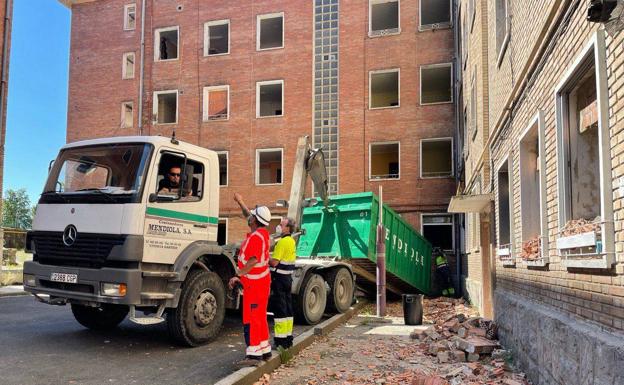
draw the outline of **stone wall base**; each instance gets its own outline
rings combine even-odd
[[[496,321],[499,327],[499,337],[503,346],[513,352],[514,359],[526,373],[529,379],[536,385],[619,385],[624,384],[624,335],[613,331],[603,330],[598,326],[575,318],[524,297],[503,289],[496,289],[495,294],[495,307]]]

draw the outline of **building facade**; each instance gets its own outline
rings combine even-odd
[[[5,152],[6,123],[8,92],[9,68],[12,24],[13,8],[13,0],[4,0],[0,2],[0,203],[3,196],[3,176]],[[4,238],[3,230],[0,228],[0,239]],[[0,218],[2,213],[2,205],[0,204]]]
[[[518,1],[504,0],[486,1],[461,0],[460,7],[462,46],[462,102],[464,128],[462,137],[464,168],[461,195],[453,198],[449,211],[466,213],[466,290],[483,311],[497,320],[502,343],[511,350],[531,380],[540,384],[624,384],[624,253],[623,165],[624,135],[622,90],[624,82],[623,33],[587,19],[589,1]]]
[[[315,145],[325,150],[331,194],[383,190],[384,199],[407,220],[447,250],[456,249],[456,220],[445,212],[456,185],[454,86],[454,8],[451,0],[284,1],[268,0],[223,1],[171,0],[62,0],[72,11],[72,24],[67,141],[117,135],[174,135],[182,140],[221,152],[221,242],[241,240],[247,226],[231,196],[236,192],[241,192],[249,205],[268,204],[277,219],[286,212],[275,205],[275,200],[288,198],[297,138],[309,134]]]

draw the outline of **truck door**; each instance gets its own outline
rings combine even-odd
[[[206,174],[209,169],[201,158],[172,151],[161,151],[157,160],[157,177],[151,179],[149,199],[147,203],[145,217],[145,252],[143,260],[146,262],[172,264],[184,249],[193,242],[201,240],[207,240],[210,226],[217,226],[217,218],[208,217],[209,199],[208,193],[205,189]]]

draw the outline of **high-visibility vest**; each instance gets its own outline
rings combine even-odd
[[[240,249],[238,261],[238,266],[241,270],[249,260],[253,257],[257,258],[257,262],[254,266],[244,277],[251,280],[261,279],[269,274],[269,236],[268,231],[264,228],[260,228],[252,233],[248,234],[246,238],[243,242]]]
[[[441,255],[438,255],[436,258],[436,268],[440,268],[448,265],[447,261],[445,257]]]
[[[274,273],[285,275],[291,275],[295,269],[296,253],[296,243],[289,233],[280,239],[275,246],[272,258],[279,261],[278,265],[270,268]]]

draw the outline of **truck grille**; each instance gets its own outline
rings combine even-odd
[[[39,263],[65,266],[98,268],[103,265],[114,246],[123,245],[126,239],[126,235],[110,235],[100,234],[78,233],[75,243],[71,246],[67,246],[63,243],[62,236],[62,232],[36,232],[31,235],[35,245],[36,257]]]

